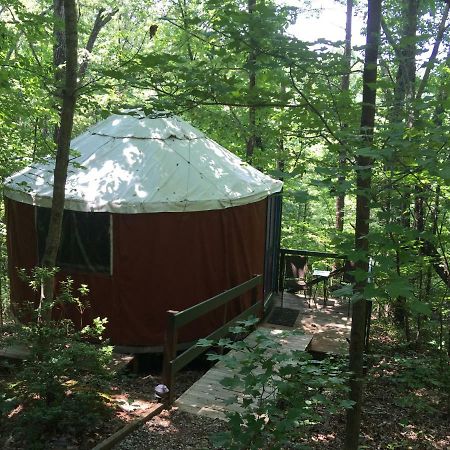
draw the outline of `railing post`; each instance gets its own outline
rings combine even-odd
[[[167,400],[167,404],[170,408],[174,400],[174,380],[173,361],[176,357],[177,339],[177,330],[175,324],[175,316],[178,311],[169,310],[167,313],[167,324],[165,336],[164,352],[163,375],[164,384],[168,387],[169,390]]]
[[[260,284],[252,288],[251,293],[251,304],[253,305],[257,303],[258,301],[258,288]],[[262,294],[261,299],[259,302],[260,303],[259,314],[260,320],[264,320],[264,294]],[[257,277],[259,275],[255,274],[254,273],[253,277]]]
[[[285,263],[285,251],[284,249],[280,249],[279,273],[278,288],[278,292],[282,292],[284,287],[283,284],[284,279]]]

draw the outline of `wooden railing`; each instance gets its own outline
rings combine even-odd
[[[262,295],[259,301],[257,297],[258,286],[262,285],[263,279],[263,275],[256,275],[247,281],[211,298],[182,311],[167,311],[167,324],[164,351],[163,374],[164,383],[169,389],[167,401],[169,405],[173,403],[174,399],[174,384],[175,374],[179,371],[195,358],[207,351],[207,347],[200,347],[195,344],[177,356],[178,329],[186,325],[204,315],[220,307],[226,305],[230,302],[246,292],[251,291],[251,306],[228,322],[204,338],[215,340],[227,334],[230,327],[240,320],[242,320],[253,314],[262,318],[264,315],[264,296]]]

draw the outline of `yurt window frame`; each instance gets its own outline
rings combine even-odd
[[[278,288],[278,280],[279,260],[281,237],[282,203],[282,192],[281,192],[270,195],[267,199],[266,222],[265,254],[264,267],[264,295],[266,296],[272,292],[276,292]]]
[[[65,218],[68,213],[73,214],[76,219],[78,215],[85,215],[83,220],[89,222],[85,228],[89,230],[87,233],[92,233],[97,234],[99,227],[92,222],[89,218],[95,218],[98,225],[98,220],[103,217],[106,223],[101,224],[103,232],[108,234],[108,250],[99,251],[99,246],[92,248],[92,242],[88,245],[81,244],[85,251],[88,250],[90,255],[97,254],[108,255],[108,260],[99,264],[98,261],[91,265],[85,263],[82,258],[75,262],[73,261],[64,260],[64,250],[60,248],[57,260],[57,266],[64,270],[81,273],[92,273],[112,276],[113,270],[113,223],[111,213],[84,212],[69,210],[65,210],[64,213]],[[39,261],[41,262],[44,251],[45,243],[45,239],[40,231],[43,226],[39,223],[42,219],[38,211],[46,210],[49,214],[50,208],[40,207],[35,207],[35,219],[37,235],[37,246]],[[86,239],[86,233],[82,233],[80,240]],[[68,222],[63,220],[63,231]],[[105,244],[105,240],[103,240],[103,245]]]

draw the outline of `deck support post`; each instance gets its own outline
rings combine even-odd
[[[174,398],[174,377],[173,362],[176,356],[177,342],[177,331],[175,323],[175,316],[179,311],[168,310],[167,313],[167,324],[165,336],[163,371],[163,377],[164,383],[169,389],[167,400],[167,406],[169,407],[173,404]]]

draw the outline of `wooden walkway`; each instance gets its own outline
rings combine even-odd
[[[182,411],[214,418],[225,419],[225,411],[240,411],[243,398],[242,392],[224,387],[219,382],[225,378],[233,376],[233,371],[220,362],[213,367],[199,380],[195,383],[176,400],[175,405]],[[299,335],[283,333],[286,329],[263,325],[259,330],[263,330],[272,336],[281,344],[281,351],[288,352],[295,350],[304,351],[312,339],[312,335]],[[251,341],[255,333],[251,333],[246,339]],[[236,357],[239,358],[238,352],[234,351]]]
[[[274,325],[266,322],[261,327],[281,342],[281,351],[288,352],[294,350],[309,351],[319,353],[348,354],[348,340],[350,332],[351,320],[348,316],[348,303],[344,300],[338,301],[330,298],[325,307],[319,298],[316,305],[312,304],[310,308],[307,302],[301,295],[284,293],[283,308],[292,309],[298,311],[298,316],[293,327]],[[199,380],[195,383],[176,400],[175,404],[180,410],[195,414],[216,418],[225,419],[225,411],[240,411],[243,397],[242,393],[223,386],[219,382],[225,378],[233,376],[233,371],[220,362],[213,367]],[[278,295],[275,299],[275,306],[280,306],[281,300]],[[301,331],[303,335],[288,334],[294,330]],[[252,339],[252,333],[246,339]],[[281,331],[288,333],[281,336]]]
[[[348,355],[348,340],[350,336],[351,320],[348,301],[347,299],[329,299],[326,306],[323,305],[323,299],[317,299],[317,304],[312,303],[310,308],[308,302],[304,299],[303,294],[293,294],[285,292],[283,300],[283,308],[287,308],[300,311],[297,319],[292,329],[300,330],[306,334],[312,334],[313,338],[307,350],[316,353],[324,353]],[[275,305],[280,307],[281,301],[280,296],[277,294],[275,298]]]

